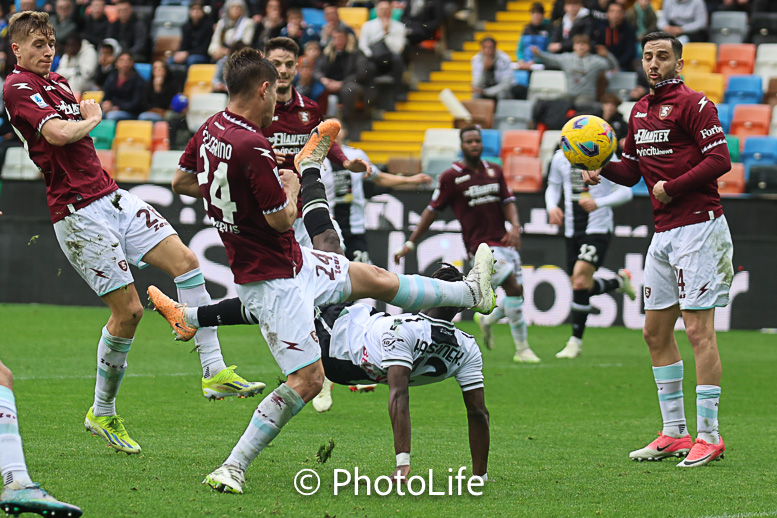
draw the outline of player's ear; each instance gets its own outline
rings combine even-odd
[[[676,73],[679,74],[680,74],[683,69],[684,65],[684,60],[685,59],[681,58],[677,61],[676,68]]]
[[[265,98],[268,92],[268,91],[270,84],[267,80],[260,85],[259,90],[259,95],[263,98]]]

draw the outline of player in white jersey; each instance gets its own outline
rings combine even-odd
[[[572,317],[572,335],[564,348],[556,354],[556,358],[574,358],[580,355],[582,350],[582,340],[588,315],[592,310],[589,297],[616,290],[623,292],[634,301],[636,294],[630,282],[630,273],[624,269],[619,270],[617,277],[613,279],[594,278],[594,273],[603,263],[614,227],[612,208],[629,202],[633,195],[630,188],[606,181],[594,186],[586,186],[578,169],[573,169],[561,150],[557,150],[553,157],[548,177],[548,185],[545,195],[546,207],[551,224],[565,227],[568,272],[573,286]],[[563,193],[565,203],[563,211],[558,205]]]

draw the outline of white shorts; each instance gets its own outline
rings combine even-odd
[[[276,279],[236,285],[237,293],[242,303],[260,322],[261,331],[284,375],[292,373],[318,360],[322,354],[315,331],[314,318],[314,306],[333,304],[346,300],[352,291],[348,274],[350,263],[345,257],[331,252],[324,252],[302,247],[303,265],[299,274],[293,278]]]
[[[519,252],[514,249],[506,247],[492,247],[495,260],[495,272],[492,276],[491,282],[493,289],[502,285],[507,277],[514,272],[518,285],[523,285],[522,278],[521,260]]]
[[[302,217],[299,217],[294,221],[293,226],[296,240],[301,247],[313,248],[312,240],[307,231]],[[332,218],[333,226],[340,240],[341,245],[345,251],[344,239],[342,233],[342,231],[337,221]]]
[[[679,303],[681,310],[698,310],[726,306],[729,302],[729,292],[734,273],[732,264],[733,246],[726,218],[722,216],[715,219],[654,234],[646,258],[644,272],[644,301],[646,310],[657,310],[667,308]]]
[[[136,196],[124,190],[120,189],[93,202],[54,224],[54,230],[61,248],[71,264],[99,297],[134,282],[128,263],[141,268],[147,266],[142,260],[145,254],[166,238],[176,233],[169,223],[151,206]]]

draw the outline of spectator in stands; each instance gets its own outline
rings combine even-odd
[[[444,20],[444,5],[442,0],[407,0],[405,9],[401,18],[401,22],[405,25],[407,33],[407,41],[412,45],[416,45],[423,41],[433,39],[438,29],[442,24]]]
[[[331,43],[323,50],[322,56],[316,61],[315,75],[325,87],[328,94],[335,97],[342,106],[342,118],[346,121],[353,121],[357,111],[357,106],[360,101],[366,101],[364,85],[370,77],[370,66],[366,57],[359,49],[353,34],[342,28],[336,28],[332,33]],[[330,111],[334,107],[330,100]]]
[[[635,57],[636,41],[635,29],[625,19],[624,5],[616,2],[612,2],[607,9],[606,20],[597,23],[595,31],[594,43],[597,45],[603,45],[614,55],[618,62],[620,69],[624,71],[630,71],[634,70],[633,61]]]
[[[115,63],[122,50],[120,45],[115,39],[107,38],[101,42],[98,58],[98,68],[95,77],[95,83],[98,88],[102,88],[110,74],[115,71]]]
[[[405,26],[400,22],[392,18],[392,8],[390,0],[379,0],[376,6],[377,17],[364,23],[361,28],[359,40],[359,48],[370,61],[377,75],[391,75],[397,96],[402,94],[402,79],[404,68],[402,57],[406,42]]]
[[[177,82],[163,60],[156,60],[152,65],[152,73],[151,80],[146,83],[145,92],[142,103],[142,113],[139,114],[138,119],[152,121],[163,121],[165,119],[173,98],[179,91]]]
[[[138,74],[134,67],[135,63],[131,52],[123,51],[118,57],[115,64],[116,70],[111,73],[103,86],[104,94],[102,105],[104,119],[117,121],[122,120],[136,119],[142,108],[142,102],[146,84],[142,77]]]
[[[332,35],[335,29],[339,29],[344,30],[355,38],[356,36],[352,28],[347,25],[340,20],[336,5],[332,4],[326,4],[323,10],[325,19],[325,23],[321,30],[319,35],[320,37],[319,42],[322,49],[326,47],[331,41]]]
[[[591,15],[595,22],[606,21],[607,17],[606,14],[609,6],[611,2],[614,2],[614,0],[593,0],[588,2],[588,7]]]
[[[524,27],[519,43],[516,54],[520,69],[529,69],[534,63],[534,57],[530,50],[531,45],[535,45],[543,50],[547,50],[553,28],[552,23],[545,18],[545,10],[543,4],[539,2],[534,2],[530,9],[530,23]],[[540,44],[543,40],[545,44]]]
[[[310,41],[318,41],[319,36],[315,29],[304,21],[301,10],[297,8],[291,8],[287,11],[286,18],[286,26],[281,29],[280,36],[287,37],[294,40],[301,49]]]
[[[322,53],[322,49],[318,41],[310,41],[305,44],[303,51],[303,55],[311,59],[315,66],[315,64]]]
[[[626,16],[627,21],[635,28],[637,42],[640,41],[646,34],[657,31],[657,16],[652,7],[651,0],[637,0],[631,8],[627,11]]]
[[[574,52],[557,55],[535,48],[534,52],[538,54],[546,65],[559,68],[564,71],[567,77],[567,85],[568,95],[574,104],[579,107],[597,102],[597,86],[600,74],[617,67],[618,63],[614,56],[605,47],[600,45],[596,47],[597,54],[591,54],[591,48],[590,37],[586,34],[576,34],[573,39]]]
[[[148,51],[147,47],[148,39],[148,24],[134,13],[132,5],[129,0],[119,0],[116,4],[117,20],[111,24],[108,33],[110,38],[116,39],[121,45],[124,52],[130,53],[133,59],[144,62],[148,59]]]
[[[212,60],[217,62],[221,58],[230,54],[230,49],[236,42],[240,41],[246,46],[250,45],[253,40],[255,30],[255,26],[253,20],[246,16],[246,3],[242,0],[227,0],[224,5],[222,16],[217,23],[209,46],[208,52]]]
[[[67,80],[71,88],[74,92],[80,92],[93,89],[95,84],[95,77],[98,65],[98,56],[96,50],[89,41],[83,38],[81,34],[76,32],[70,34],[64,42],[63,47],[63,53],[57,71],[60,74]]]
[[[548,47],[548,51],[552,53],[568,52],[572,52],[573,48],[573,37],[579,34],[585,34],[591,37],[593,30],[593,20],[588,9],[583,7],[582,0],[564,0],[564,9],[565,13],[561,20],[557,25],[555,30],[551,38],[551,42]]]
[[[311,99],[317,103],[321,112],[326,114],[327,102],[326,89],[322,83],[314,77],[314,61],[310,58],[304,55],[299,58],[297,68],[297,75],[294,81],[294,85],[297,91],[302,95]]]
[[[511,57],[506,53],[496,48],[496,42],[492,37],[488,36],[482,39],[480,43],[481,49],[471,60],[473,98],[497,99],[512,98],[511,88],[514,82]]]
[[[216,64],[216,68],[212,82],[212,91],[215,92],[227,93],[227,89],[223,73],[225,65],[229,55],[242,49],[247,46],[242,40],[238,40],[233,43],[228,54],[219,59]]]
[[[602,112],[602,118],[609,123],[613,130],[618,141],[617,156],[620,158],[625,138],[628,132],[628,124],[618,109],[621,103],[620,97],[616,94],[611,92],[607,92],[601,96]]]
[[[748,0],[721,0],[716,3],[715,10],[724,11],[735,11],[750,12],[751,8],[750,1]],[[708,8],[710,3],[708,2]]]
[[[73,0],[56,0],[55,7],[55,12],[50,18],[50,22],[55,31],[57,42],[65,42],[71,34],[79,33],[81,29],[81,22],[74,4]],[[57,44],[57,53],[61,54],[62,50],[61,46]]]
[[[204,12],[204,5],[202,0],[193,0],[189,5],[189,16],[187,21],[182,27],[182,38],[181,43],[178,49],[171,57],[169,63],[173,63],[184,64],[188,67],[194,64],[203,64],[211,62],[208,54],[208,50],[213,34],[213,23],[211,18]]]
[[[89,6],[89,11],[84,21],[83,36],[98,50],[104,39],[108,37],[110,23],[105,13],[105,0],[92,0]]]
[[[259,49],[263,49],[265,44],[269,39],[280,36],[282,30],[286,25],[286,6],[279,0],[267,0],[262,13],[260,21],[255,25],[255,30],[252,47]]]
[[[706,5],[703,0],[664,0],[657,25],[662,31],[667,32],[675,36],[684,44],[690,42],[702,42],[707,40],[708,15]]]

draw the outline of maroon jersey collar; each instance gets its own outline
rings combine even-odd
[[[466,162],[462,161],[456,161],[453,165],[456,170],[460,172],[468,171],[472,173],[485,173],[487,166],[486,162],[481,159],[477,170],[473,170],[467,166]]]
[[[292,86],[292,94],[291,98],[287,101],[283,102],[276,102],[276,110],[280,109],[284,110],[288,110],[295,106],[305,107],[304,99],[302,95]]]
[[[230,122],[238,125],[252,132],[262,134],[261,129],[259,128],[253,123],[247,119],[226,109],[225,109],[223,113],[226,120]]]
[[[655,94],[649,94],[649,99],[659,99],[672,93],[676,89],[684,84],[682,79],[678,77],[678,78],[667,79],[656,84],[654,88]]]

